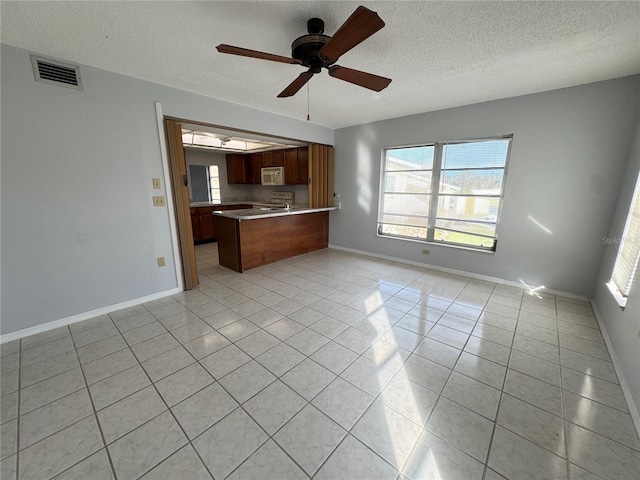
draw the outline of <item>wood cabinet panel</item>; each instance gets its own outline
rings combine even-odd
[[[200,229],[201,241],[215,240],[216,236],[214,218],[212,213],[212,209],[209,209],[208,213],[202,213],[199,215],[200,219]]]
[[[297,166],[298,170],[297,177],[297,183],[307,185],[308,183],[308,174],[309,170],[308,159],[308,146],[303,148],[297,148]]]
[[[329,219],[328,211],[313,213],[292,215],[246,220],[239,220],[217,215],[219,264],[239,272],[302,254],[328,247]],[[278,240],[265,242],[265,238],[272,238]]]
[[[226,158],[227,164],[227,180],[229,184],[243,184],[248,183],[248,179],[250,176],[248,169],[250,165],[244,155],[238,154],[227,154]]]
[[[240,258],[240,244],[238,236],[239,232],[237,225],[238,221],[231,218],[221,216],[217,216],[216,221],[218,232],[218,244],[219,264],[242,273]]]
[[[283,167],[285,162],[284,158],[285,152],[284,150],[273,151],[273,159],[272,166],[277,167]]]
[[[298,183],[298,154],[297,149],[289,149],[284,151],[284,166],[285,184],[290,185]]]
[[[274,166],[274,159],[273,152],[265,152],[262,154],[263,158],[262,163],[262,167],[269,167]]]
[[[252,154],[250,158],[251,166],[251,170],[250,181],[247,183],[256,184],[261,184],[261,169],[263,165],[263,153],[258,153],[256,154]]]
[[[213,213],[214,207],[193,207],[190,209],[191,213],[191,218],[194,243],[214,240],[216,237],[215,223]]]

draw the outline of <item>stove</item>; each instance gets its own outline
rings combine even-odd
[[[292,205],[294,200],[294,192],[287,192],[277,191],[271,193],[270,198],[268,203],[253,202],[254,207],[270,207],[287,204]]]

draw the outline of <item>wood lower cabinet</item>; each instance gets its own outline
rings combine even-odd
[[[191,219],[194,243],[206,242],[216,240],[217,238],[216,219],[213,213],[214,211],[225,210],[234,210],[239,209],[252,208],[252,205],[246,204],[236,204],[232,205],[225,205],[202,207],[190,207]]]
[[[196,208],[190,208],[191,215],[191,219],[193,238],[194,243],[202,241],[200,230],[200,225],[198,213]]]
[[[329,221],[329,211],[240,220],[216,214],[216,222],[218,230],[218,241],[219,261],[221,265],[239,272],[302,254],[328,247]]]
[[[216,239],[215,223],[213,215],[213,207],[196,207],[191,209],[191,216],[194,242],[210,241]]]

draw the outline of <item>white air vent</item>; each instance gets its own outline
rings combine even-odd
[[[36,81],[46,83],[82,90],[82,85],[78,66],[52,59],[31,55],[31,58]]]

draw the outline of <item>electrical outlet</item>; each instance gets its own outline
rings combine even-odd
[[[161,207],[165,206],[165,197],[163,196],[153,196],[153,205],[156,207]]]
[[[161,180],[158,178],[154,178],[152,179],[153,189],[161,189]]]
[[[165,265],[165,258],[163,257],[158,257],[157,260],[158,267],[164,267]]]
[[[422,249],[422,254],[427,255],[431,254],[429,253],[431,252],[427,249]]]

